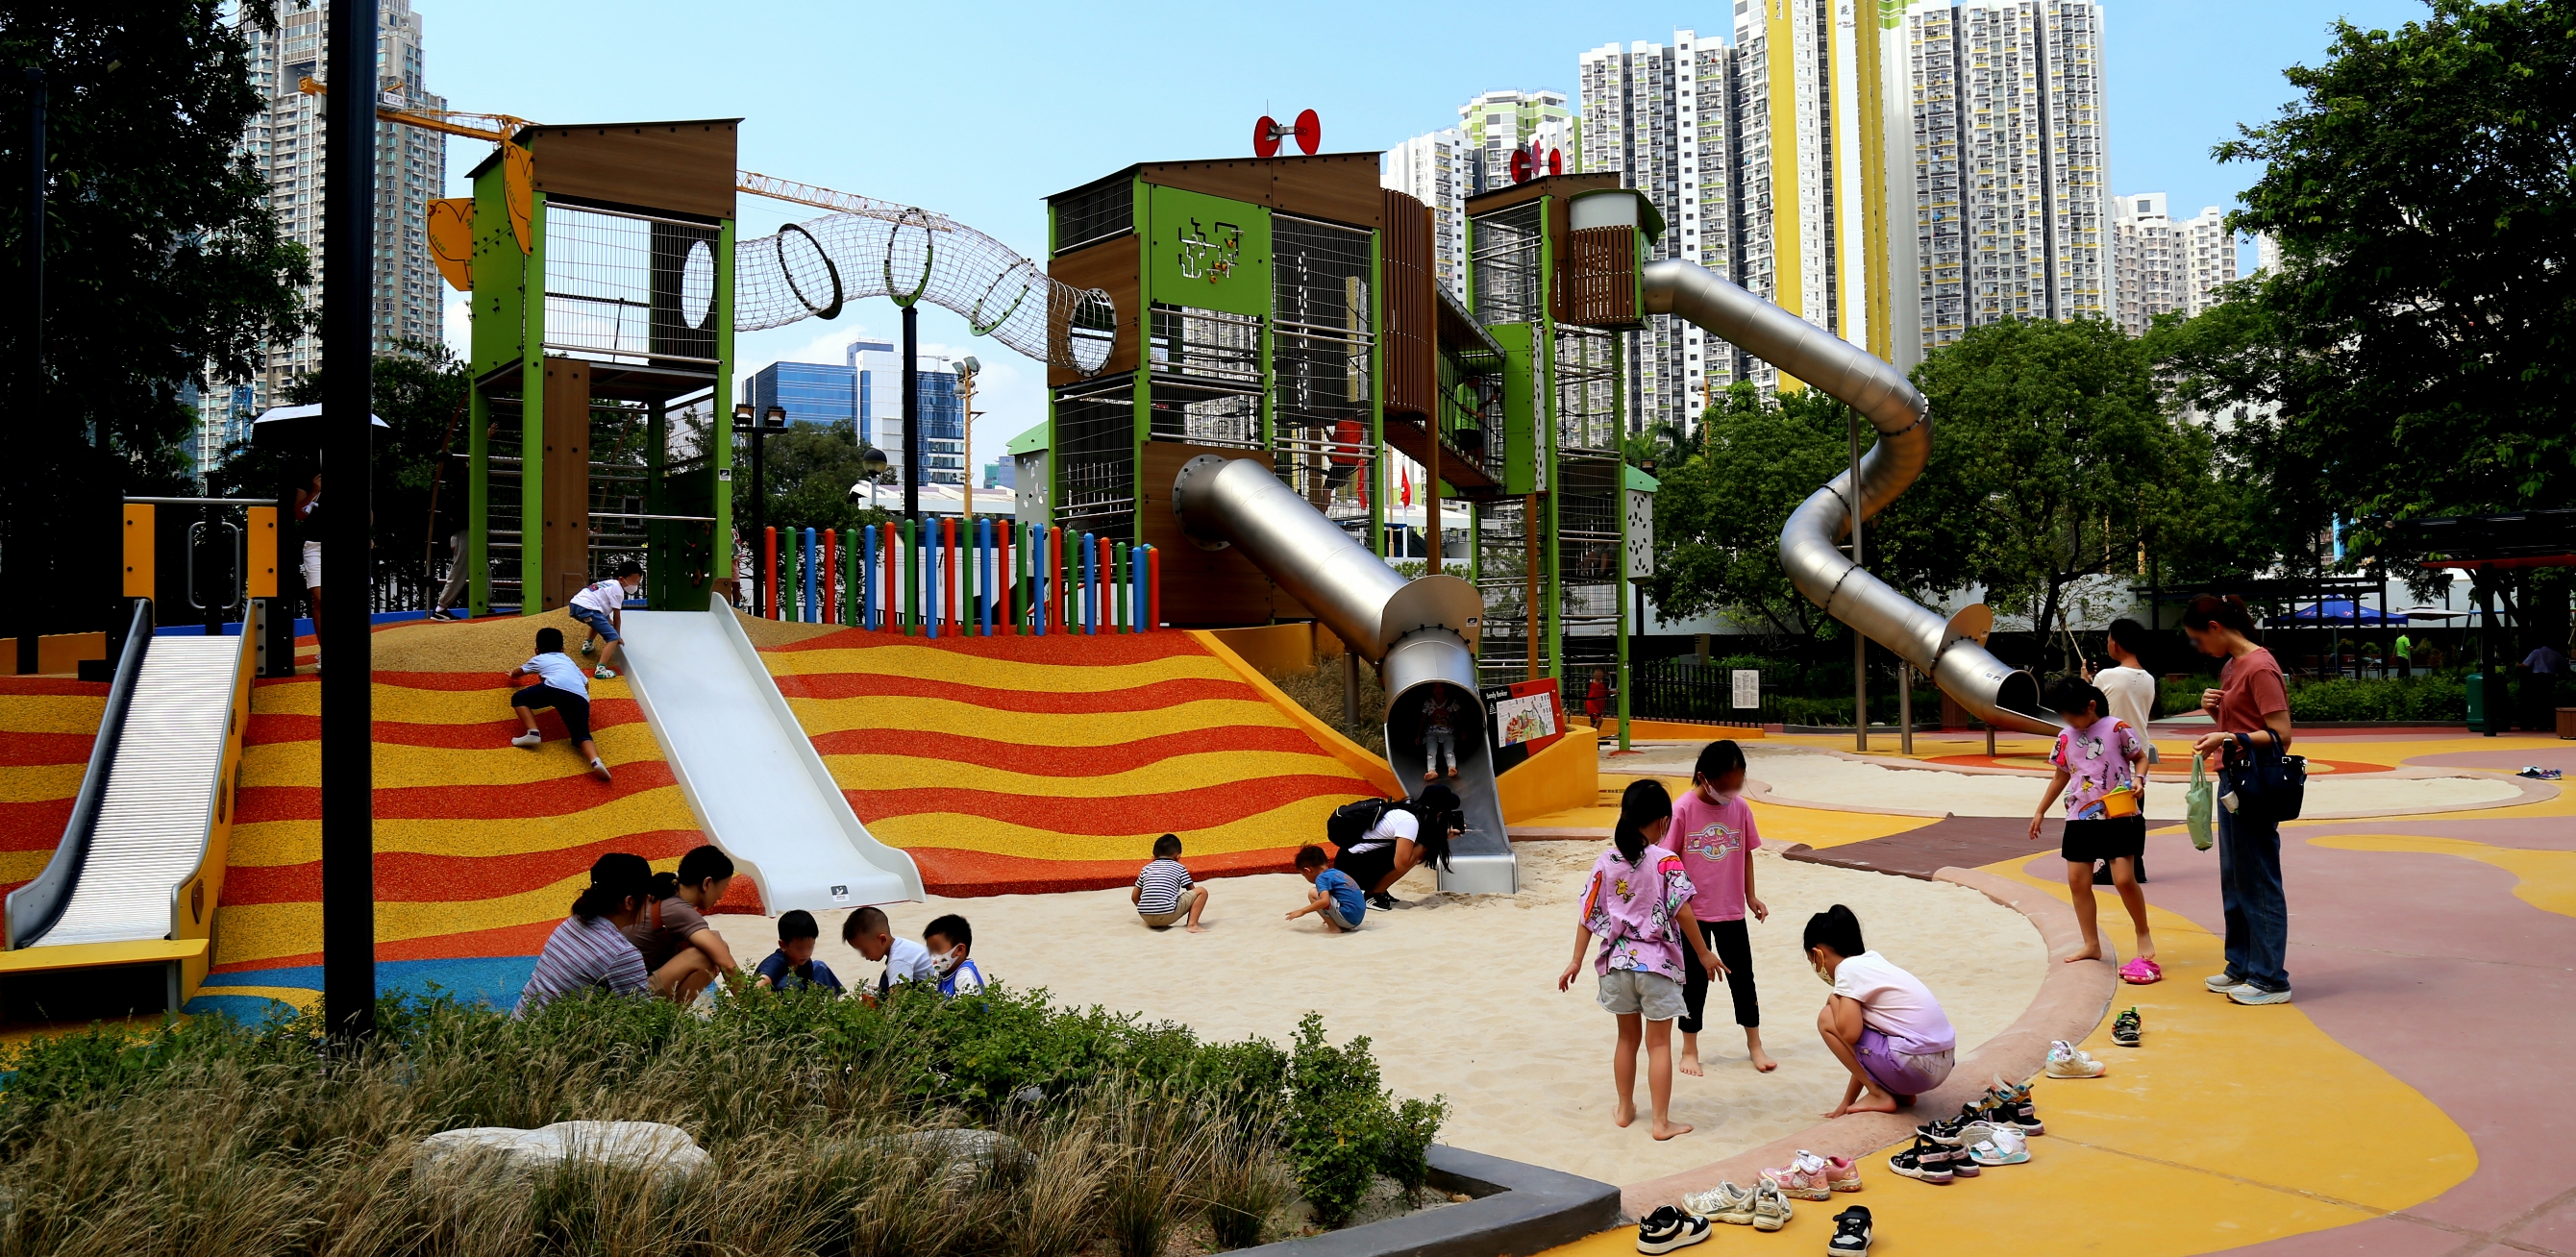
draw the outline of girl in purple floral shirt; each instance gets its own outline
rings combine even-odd
[[[1682,946],[1692,948],[1709,974],[1722,976],[1727,970],[1707,944],[1689,908],[1694,891],[1678,856],[1655,845],[1668,827],[1673,807],[1662,784],[1650,778],[1633,781],[1624,792],[1612,848],[1598,856],[1584,893],[1572,958],[1559,978],[1559,991],[1568,990],[1581,969],[1587,942],[1596,935],[1602,944],[1594,965],[1598,978],[1597,1002],[1617,1017],[1618,1033],[1612,1067],[1618,1098],[1613,1123],[1626,1128],[1636,1117],[1634,1095],[1636,1056],[1642,1039],[1648,1054],[1653,1137],[1660,1142],[1689,1132],[1692,1126],[1671,1122],[1668,1114],[1673,1068],[1671,1045],[1672,1022],[1684,1012]]]

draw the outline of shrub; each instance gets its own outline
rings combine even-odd
[[[1364,1036],[1337,1048],[1325,1038],[1320,1015],[1310,1012],[1301,1020],[1290,1058],[1290,1098],[1285,1134],[1287,1150],[1300,1190],[1318,1218],[1331,1225],[1349,1216],[1366,1195],[1379,1165],[1388,1122],[1378,1071]]]
[[[2294,721],[2377,721],[2442,723],[2466,719],[2465,688],[2457,678],[2425,676],[2421,677],[2372,679],[2336,678],[2296,683],[2288,691]]]

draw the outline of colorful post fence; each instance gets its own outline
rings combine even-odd
[[[842,623],[875,631],[932,637],[1154,632],[1160,625],[1160,556],[1155,547],[1088,532],[1068,536],[1063,529],[986,518],[903,521],[867,528],[844,539],[831,529],[808,534],[799,563],[793,535],[781,601],[787,617]]]

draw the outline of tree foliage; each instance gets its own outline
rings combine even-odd
[[[767,522],[784,530],[805,528],[849,530],[900,516],[903,492],[899,483],[879,486],[878,509],[870,510],[864,489],[854,503],[849,492],[868,478],[851,421],[843,420],[830,425],[798,425],[765,439]],[[747,448],[735,458],[737,473],[747,484],[751,462]],[[747,530],[751,520],[747,502],[736,508],[737,522]]]
[[[304,250],[280,237],[265,180],[238,145],[246,123],[265,106],[249,79],[247,43],[215,0],[135,0],[111,5],[16,5],[0,23],[0,112],[0,164],[13,195],[0,202],[0,259],[17,293],[27,293],[25,184],[31,79],[19,70],[44,70],[49,94],[45,252],[47,378],[43,419],[24,422],[12,454],[13,575],[29,580],[42,560],[41,522],[111,510],[118,490],[169,492],[183,485],[185,448],[196,417],[178,401],[183,380],[247,376],[262,343],[291,335],[303,317]],[[0,346],[14,382],[27,385],[27,323],[13,313],[0,327]]]
[[[2354,541],[2368,550],[2385,520],[2562,505],[2576,495],[2576,436],[2564,409],[2576,385],[2576,165],[2576,0],[2431,0],[2431,16],[2390,33],[2338,22],[2327,62],[2285,72],[2300,94],[2277,118],[2216,149],[2218,158],[2264,163],[2232,226],[2271,235],[2283,262],[2178,342],[2169,362],[2187,395],[2206,404],[2243,406],[2242,456],[2265,465],[2276,499],[2356,521]]]
[[[371,376],[373,413],[389,426],[374,432],[373,539],[379,559],[411,564],[430,552],[432,571],[447,561],[447,538],[466,516],[467,477],[462,459],[442,456],[468,452],[471,434],[465,426],[469,385],[464,364],[444,345],[400,341],[397,352],[376,356]],[[226,462],[207,477],[215,496],[275,497],[285,485],[299,483],[312,471],[312,452],[257,449],[243,443],[226,449]],[[321,401],[323,373],[313,372],[297,378],[281,401],[289,405]],[[436,520],[432,520],[432,487],[443,474],[446,482],[437,491]]]

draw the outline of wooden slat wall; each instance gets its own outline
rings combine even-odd
[[[540,573],[522,573],[523,580],[531,580],[545,610],[567,606],[570,597],[589,582],[589,439],[590,365],[578,359],[548,357],[542,398],[544,445],[542,460]]]
[[[1605,328],[1631,328],[1642,325],[1636,306],[1638,232],[1628,226],[1605,226],[1569,232],[1568,301],[1567,322]]]
[[[1103,288],[1116,306],[1116,336],[1109,356],[1098,375],[1136,370],[1144,332],[1141,292],[1142,238],[1131,232],[1052,258],[1047,267],[1050,277],[1079,289]],[[1051,351],[1061,358],[1068,335],[1065,311],[1050,311]],[[1068,386],[1089,377],[1068,368],[1050,367],[1048,380],[1050,388]]]
[[[1171,486],[1183,464],[1202,454],[1259,460],[1268,467],[1271,456],[1265,451],[1201,446],[1152,440],[1144,445],[1139,484],[1141,538],[1161,551],[1162,611],[1165,622],[1181,627],[1229,627],[1314,618],[1301,602],[1279,589],[1236,549],[1203,550],[1183,533],[1171,506]]]
[[[533,187],[540,192],[714,219],[734,218],[738,118],[710,120],[548,127],[536,129],[530,140],[534,163]]]
[[[1415,415],[1436,423],[1437,407],[1437,302],[1434,289],[1430,210],[1415,198],[1395,190],[1382,190],[1386,226],[1381,233],[1385,305],[1384,407],[1389,411]]]

